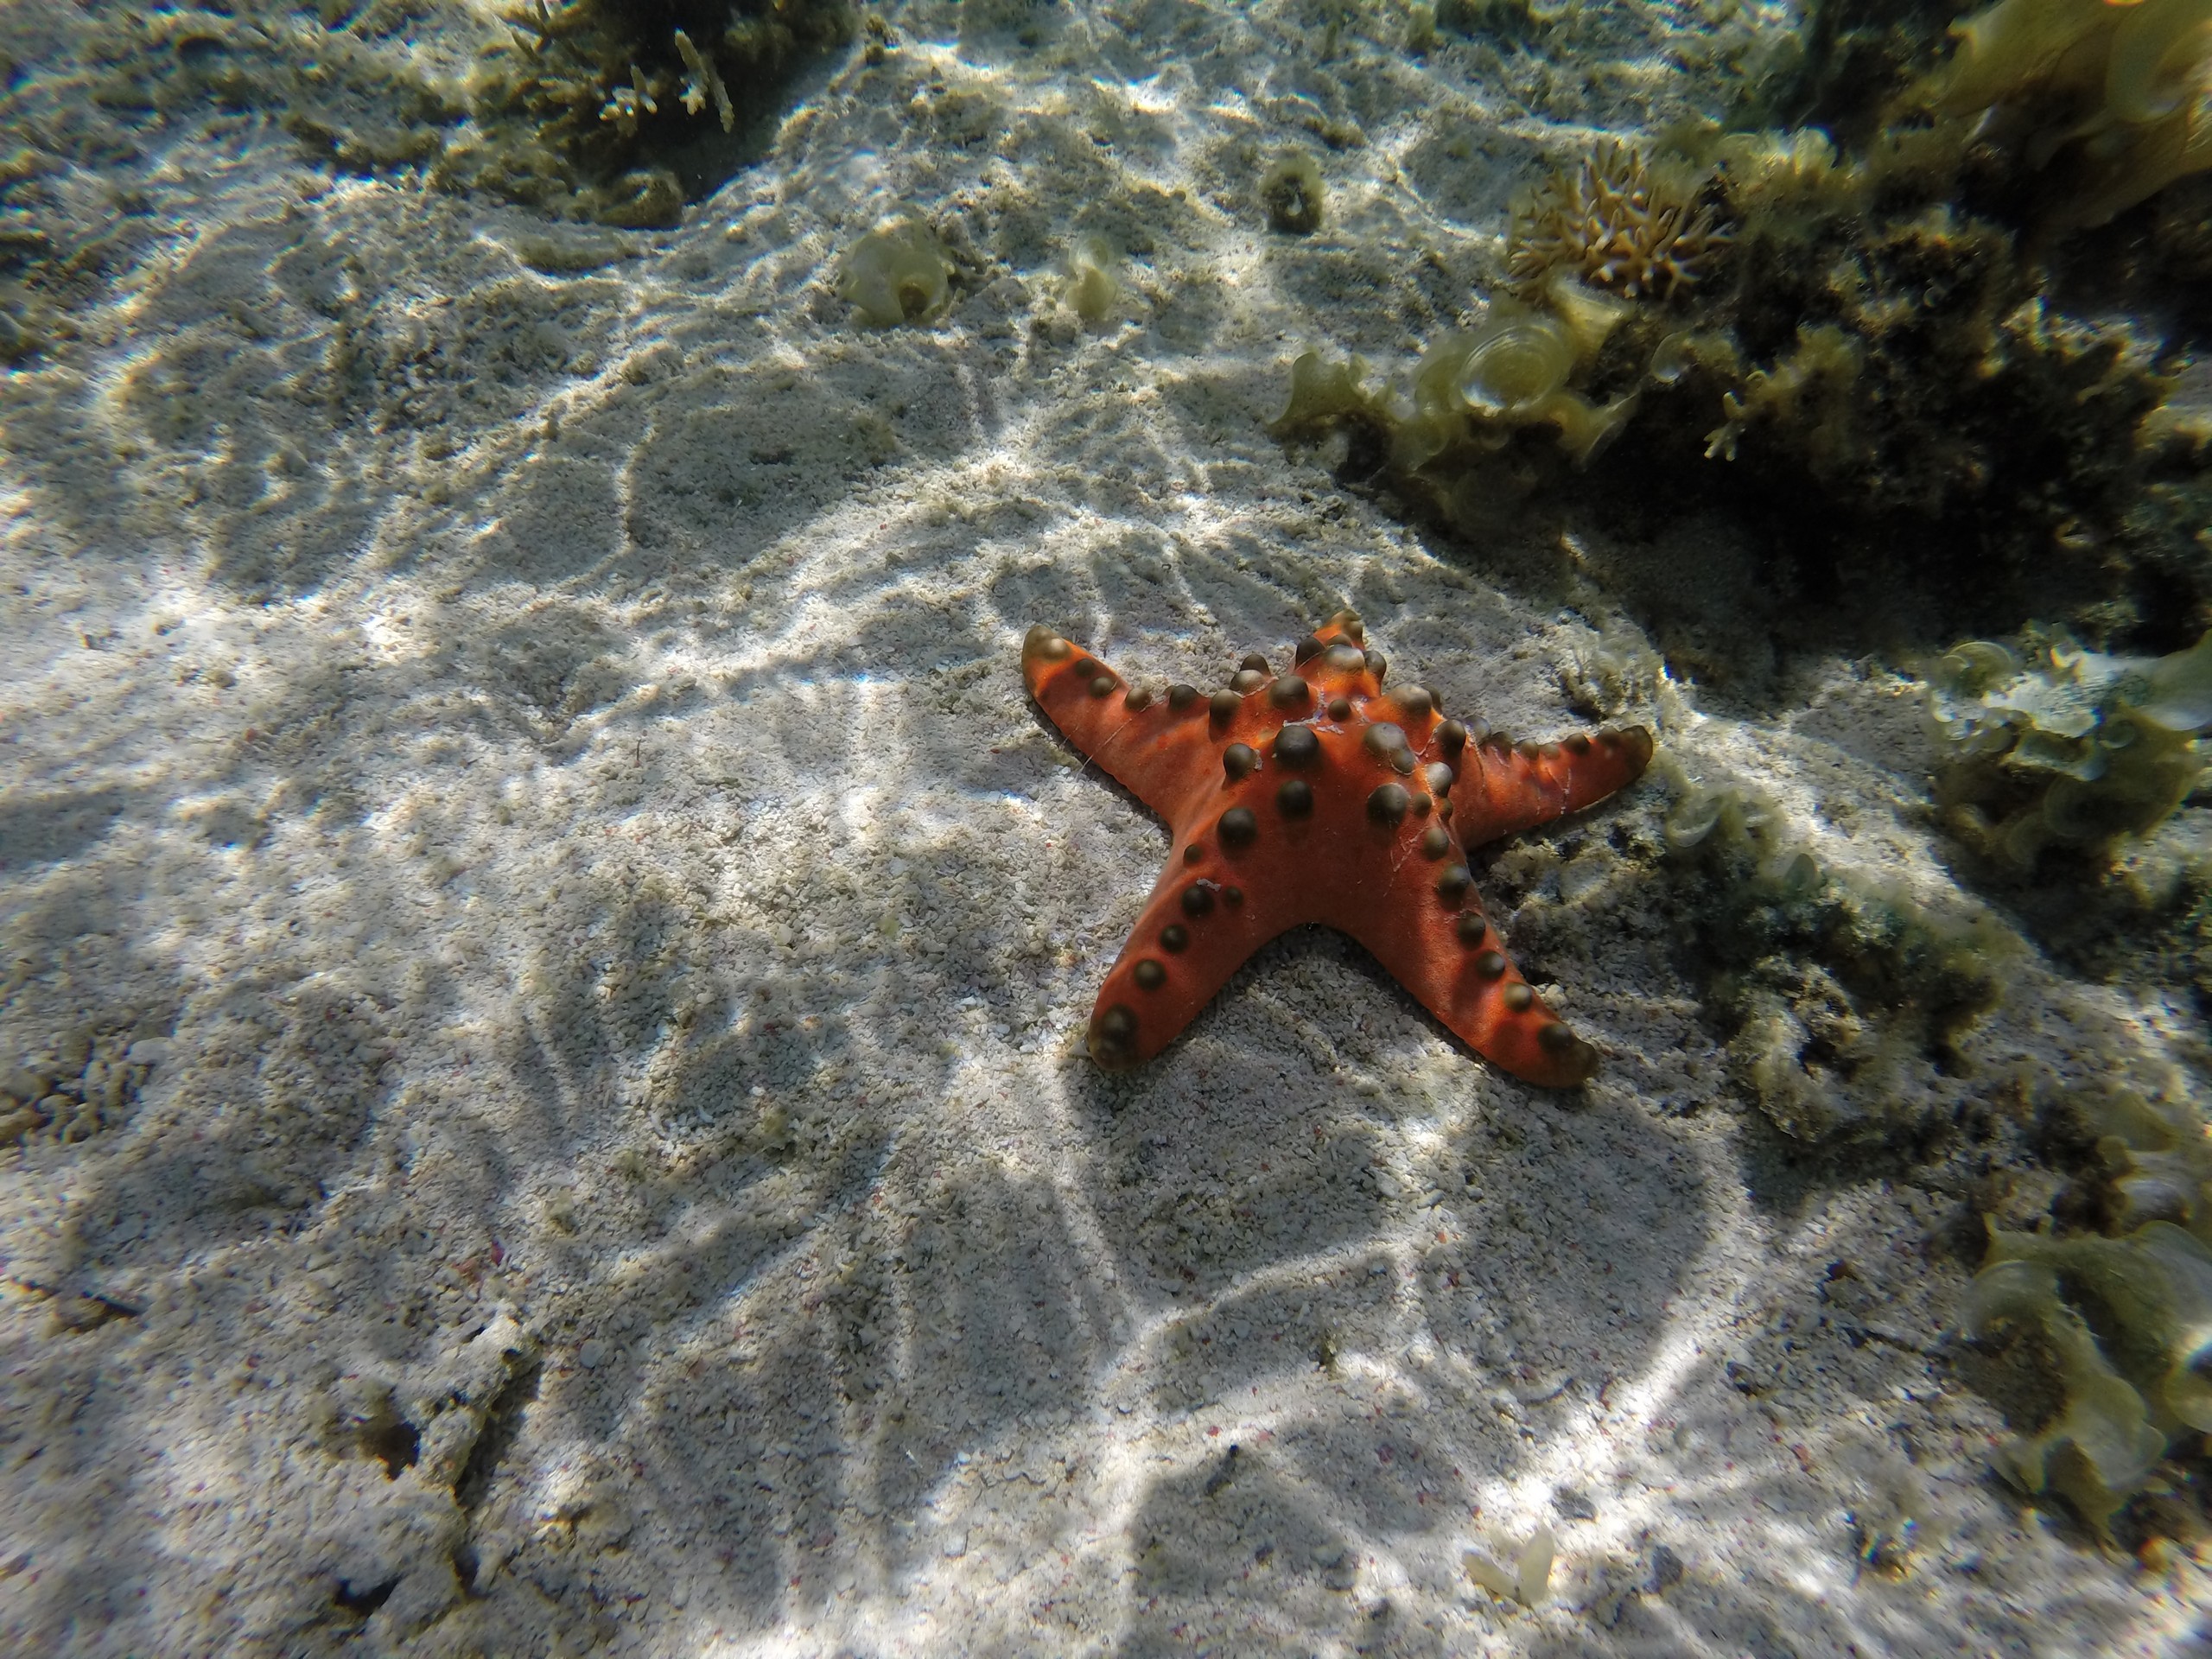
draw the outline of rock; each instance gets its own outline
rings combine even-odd
[[[27,1104],[39,1100],[52,1092],[52,1081],[50,1077],[28,1069],[19,1067],[10,1070],[0,1079],[0,1095],[4,1095],[21,1103]]]

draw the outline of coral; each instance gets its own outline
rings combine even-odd
[[[1695,931],[1710,969],[1708,1005],[1727,1028],[1729,1060],[1739,1083],[1778,1128],[1806,1141],[1910,1139],[1934,1123],[1952,1102],[1940,1075],[1956,1068],[1963,1033],[2000,1000],[2004,961],[2018,949],[2012,936],[1983,913],[1936,906],[1902,884],[1832,870],[1788,834],[1783,814],[1753,793],[1732,785],[1707,787],[1679,779],[1680,797],[1663,823],[1665,842],[1702,880]]]
[[[854,303],[860,321],[874,328],[927,321],[937,316],[948,302],[950,262],[941,239],[929,223],[910,209],[899,209],[885,216],[844,254],[836,283],[839,296]]]
[[[138,1097],[150,1071],[168,1053],[167,1039],[149,1030],[142,1033],[112,1020],[79,1025],[43,1046],[23,1065],[0,1071],[0,1149],[30,1141],[75,1142],[122,1122]]]
[[[2179,178],[2212,167],[2212,8],[2203,0],[2000,0],[1953,26],[1959,45],[1949,60],[1908,94],[1907,102],[1960,118],[1999,111],[2005,136],[2045,178],[2044,223],[2056,231],[2101,225]]]
[[[2101,855],[2124,837],[2146,836],[2178,806],[2195,786],[2202,768],[2195,736],[2212,723],[2212,634],[2187,650],[2156,659],[2113,656],[2079,649],[2063,639],[2032,643],[2024,657],[1997,643],[1969,641],[1943,656],[1931,674],[1930,715],[1951,759],[1938,779],[1937,797],[1952,827],[1978,849],[2023,871],[2055,847]]]
[[[1471,1548],[1463,1553],[1463,1565],[1469,1577],[1484,1589],[1502,1599],[1512,1599],[1529,1607],[1538,1607],[1548,1598],[1557,1541],[1549,1528],[1540,1528],[1524,1544],[1495,1547],[1488,1550]]]
[[[2052,1383],[2032,1408],[2015,1413],[2018,1437],[1999,1454],[2000,1469],[2026,1491],[2057,1491],[2104,1536],[2126,1500],[2151,1483],[2154,1466],[2183,1435],[2212,1429],[2212,1383],[2202,1366],[2212,1350],[2212,1144],[2200,1115],[2183,1099],[2117,1090],[2069,1103],[2074,1114],[2095,1137],[2100,1166],[2088,1185],[2103,1227],[2097,1232],[2016,1231],[1989,1223],[1989,1255],[1970,1288],[1960,1323],[1986,1347],[2009,1334],[2015,1355]]]
[[[1698,184],[1651,168],[1639,150],[1611,139],[1601,143],[1572,171],[1562,168],[1514,204],[1508,247],[1508,270],[1516,289],[1529,298],[1542,294],[1555,272],[1565,270],[1599,289],[1633,299],[1648,295],[1675,302],[1708,276],[1730,238],[1717,224],[1713,207],[1698,204]]]
[[[1296,149],[1283,151],[1264,173],[1259,184],[1259,198],[1270,229],[1285,234],[1308,235],[1319,229],[1324,220],[1325,191],[1319,166],[1309,153]]]
[[[674,30],[673,40],[688,75],[681,93],[681,100],[689,114],[700,114],[711,97],[721,130],[727,134],[734,129],[735,111],[729,92],[714,62],[699,51],[683,29]]]
[[[1109,1070],[1140,1065],[1169,1046],[1260,946],[1300,924],[1322,923],[1359,939],[1408,990],[1471,1048],[1516,1077],[1549,1087],[1573,1086],[1593,1075],[1598,1053],[1548,1010],[1505,953],[1473,890],[1465,850],[1592,805],[1637,779],[1650,759],[1653,741],[1643,727],[1522,745],[1443,715],[1435,695],[1416,685],[1383,692],[1384,665],[1355,613],[1340,612],[1295,645],[1290,671],[1275,676],[1258,652],[1209,698],[1191,686],[1134,687],[1063,636],[1033,627],[1023,643],[1023,677],[1036,703],[1084,753],[1168,821],[1176,849],[1096,1001],[1088,1040],[1093,1058]]]

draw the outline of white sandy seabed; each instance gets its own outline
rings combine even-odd
[[[1449,706],[1537,736],[1579,727],[1566,687],[1641,640],[1562,543],[1500,554],[1437,543],[1266,436],[1295,350],[1316,343],[1394,363],[1479,308],[1511,189],[1544,158],[1680,113],[1723,23],[1616,10],[1557,23],[1548,57],[1448,38],[1421,61],[1352,27],[1322,56],[1296,7],[892,10],[897,49],[831,67],[756,167],[626,257],[549,276],[544,239],[601,238],[498,204],[315,170],[273,125],[202,107],[142,132],[99,188],[129,189],[137,239],[61,345],[0,389],[1,1064],[72,1081],[88,1103],[0,1157],[0,1647],[14,1654],[633,1653],[2129,1654],[2188,1650],[2203,1581],[2190,1558],[2154,1576],[2005,1491],[1989,1469],[2001,1421],[1941,1360],[1966,1269],[1927,1242],[1959,1205],[1904,1166],[1760,1190],[1747,1117],[1653,893],[1661,783],[1506,852],[1484,878],[1510,941],[1608,1063],[1579,1101],[1527,1090],[1471,1058],[1347,944],[1308,931],[1265,950],[1171,1053],[1133,1079],[1105,1078],[1080,1050],[1092,995],[1155,874],[1161,829],[1071,759],[1024,700],[1017,641],[1041,620],[1141,676],[1208,683],[1345,603]],[[1800,664],[1802,703],[1769,719],[1701,714],[1695,688],[1630,676],[1611,701],[1707,781],[1755,778],[1825,859],[1968,906],[1935,855],[1911,683],[1842,661]],[[2196,1039],[2190,1017],[2025,963],[1977,1044],[2041,1075],[2167,1065]],[[969,261],[950,315],[929,328],[857,331],[827,282],[834,256],[896,200],[937,216]],[[1055,251],[1080,222],[1134,251],[1122,312],[1086,330],[1055,299]],[[1318,238],[1269,238],[1251,180],[1286,142],[1323,156],[1332,217]],[[1484,1588],[1466,1552],[1511,1563],[1545,1531],[1558,1561],[1538,1605]]]

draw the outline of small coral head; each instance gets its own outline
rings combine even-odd
[[[1557,271],[1567,270],[1593,287],[1634,299],[1649,296],[1671,302],[1681,298],[1708,276],[1730,235],[1717,224],[1712,208],[1698,207],[1695,189],[1653,172],[1639,152],[1615,140],[1601,143],[1573,170],[1560,169],[1516,206],[1509,239],[1508,273],[1517,289],[1539,295]]]

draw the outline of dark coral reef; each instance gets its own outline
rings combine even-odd
[[[1344,434],[1344,470],[1378,479],[1464,535],[1592,513],[1631,545],[1694,515],[1728,514],[1770,558],[1772,580],[1802,601],[1777,628],[1820,627],[1881,643],[1948,623],[2005,632],[2035,620],[2063,625],[2096,645],[2171,652],[2212,626],[2212,552],[2200,534],[2212,497],[2212,416],[2181,394],[2188,317],[2127,304],[2133,273],[2212,267],[2212,219],[2185,175],[2212,159],[2199,134],[2204,42],[2171,18],[2153,67],[2135,66],[2101,0],[2008,0],[1960,25],[1955,48],[1941,48],[1923,10],[1829,6],[1812,45],[1764,104],[1825,112],[1850,146],[1817,127],[1681,125],[1638,149],[1608,140],[1556,169],[1516,203],[1497,290],[1478,329],[1442,340],[1399,382],[1318,353],[1300,360],[1278,435],[1303,443]],[[1575,348],[1543,398],[1503,407],[1456,391],[1471,380],[1473,344],[1505,327],[1560,330]],[[2054,69],[2030,51],[2029,25],[2058,29],[2097,72]],[[2147,257],[2114,259],[2113,234],[2078,235],[2148,199],[2119,242],[2152,232]]]

